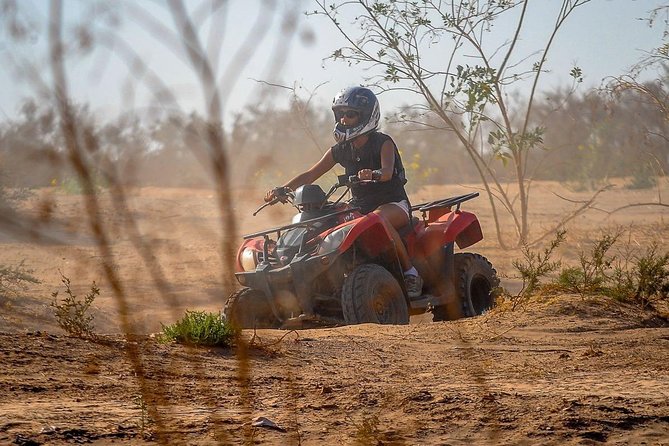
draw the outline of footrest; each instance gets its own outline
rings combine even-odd
[[[436,300],[435,296],[429,295],[423,295],[417,298],[413,299],[409,301],[411,309],[425,309],[434,304]]]

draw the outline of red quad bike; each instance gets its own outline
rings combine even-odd
[[[411,206],[412,217],[405,227],[398,230],[414,265],[424,280],[423,295],[414,299],[408,298],[395,245],[380,217],[373,213],[363,215],[357,208],[342,200],[357,177],[340,176],[338,182],[327,194],[317,185],[304,185],[294,192],[280,190],[276,199],[260,207],[255,213],[280,201],[292,203],[298,211],[291,224],[247,235],[237,254],[235,276],[243,288],[229,296],[223,311],[224,317],[239,328],[303,328],[314,326],[369,323],[390,324],[408,324],[410,315],[432,312],[434,322],[478,315],[494,306],[494,289],[500,284],[495,270],[487,259],[476,253],[454,253],[455,243],[461,250],[479,242],[483,237],[479,221],[474,214],[459,209],[462,203],[477,197],[477,192]],[[335,192],[344,186],[346,190],[337,200],[329,201]],[[420,212],[421,218],[412,215]]]

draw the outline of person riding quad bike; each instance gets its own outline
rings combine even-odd
[[[254,214],[271,205],[288,202],[298,210],[291,223],[245,235],[236,257],[235,275],[242,288],[229,295],[223,310],[224,318],[239,328],[302,328],[313,326],[367,323],[392,324],[408,324],[410,315],[432,312],[434,322],[478,315],[492,307],[495,302],[493,291],[499,283],[495,270],[487,259],[479,254],[454,251],[456,245],[462,250],[484,239],[478,219],[473,213],[461,210],[461,204],[478,196],[477,192],[410,206],[403,186],[406,182],[401,160],[392,139],[376,130],[378,123],[378,102],[369,90],[356,87],[345,91],[336,97],[333,106],[338,123],[335,127],[335,137],[342,142],[331,148],[316,165],[282,186],[267,192],[264,204]],[[333,166],[337,161],[347,169],[326,194],[317,184],[310,184]],[[345,187],[345,192],[335,199],[335,191]],[[350,191],[353,198],[344,201]]]
[[[372,91],[363,87],[351,87],[343,90],[335,96],[332,106],[335,122],[333,134],[337,144],[330,148],[318,162],[305,172],[299,174],[279,188],[272,189],[265,194],[265,201],[270,202],[278,197],[277,191],[296,190],[301,186],[313,183],[338,163],[345,168],[345,176],[354,176],[363,181],[354,184],[350,187],[353,198],[351,205],[359,207],[362,214],[375,213],[380,217],[397,248],[397,254],[402,268],[406,289],[410,298],[415,298],[421,295],[423,282],[411,260],[397,230],[407,225],[411,218],[409,200],[404,187],[407,181],[398,148],[391,137],[378,131],[380,116],[379,100]]]

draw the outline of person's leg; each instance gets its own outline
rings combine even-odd
[[[401,239],[397,229],[402,227],[408,224],[408,216],[400,207],[394,204],[383,204],[373,212],[380,216],[381,216],[386,224],[387,229],[397,248],[398,257],[403,271],[406,271],[412,268],[412,264],[405,246]]]
[[[409,214],[399,206],[395,204],[385,204],[373,211],[382,218],[391,237],[395,244],[400,264],[404,273],[405,283],[409,297],[413,298],[418,297],[422,294],[422,280],[419,276],[417,271],[413,266],[405,246],[397,230],[409,223]]]

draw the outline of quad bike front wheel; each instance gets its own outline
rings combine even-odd
[[[244,288],[231,294],[224,305],[223,314],[226,320],[234,326],[238,328],[278,328],[280,324],[274,315],[265,295],[262,291],[248,288]]]
[[[382,266],[374,264],[365,264],[359,266],[350,273],[344,282],[342,292],[342,311],[346,324],[374,323],[381,324],[409,324],[409,313],[404,294],[400,285],[392,274]]]
[[[491,263],[484,257],[478,254],[470,253],[459,253],[454,255],[455,277],[455,302],[462,314],[451,314],[455,311],[448,311],[448,305],[440,305],[433,309],[433,321],[441,321],[454,319],[461,316],[470,317],[479,315],[492,308],[495,303],[495,295],[494,291],[499,285],[497,274]]]

